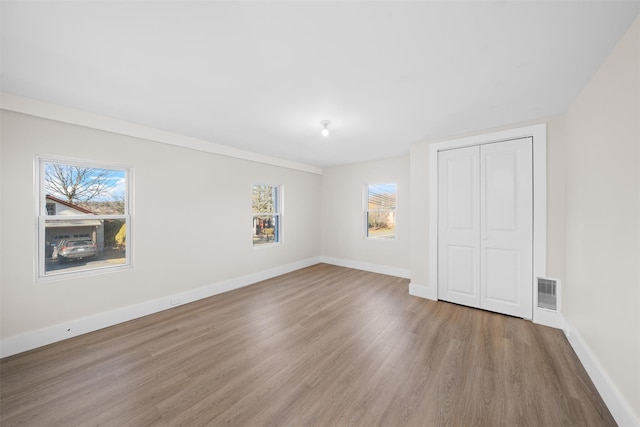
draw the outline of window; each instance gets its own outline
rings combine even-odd
[[[396,236],[396,195],[397,193],[396,184],[376,184],[367,186],[366,203],[366,234],[367,238],[376,239],[394,239]]]
[[[38,214],[37,267],[38,277],[41,278],[119,268],[130,265],[130,238],[131,221],[130,210],[129,171],[125,168],[64,159],[38,158],[38,195],[39,199]]]
[[[280,186],[254,185],[252,190],[253,236],[253,245],[260,245],[278,243],[280,240]]]

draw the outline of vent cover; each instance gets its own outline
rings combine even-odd
[[[537,286],[538,292],[538,307],[555,311],[557,311],[557,280],[553,279],[545,278],[538,278]]]

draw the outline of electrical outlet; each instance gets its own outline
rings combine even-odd
[[[171,298],[170,302],[171,306],[175,306],[179,305],[183,303],[183,301],[182,297],[173,297],[175,298]]]

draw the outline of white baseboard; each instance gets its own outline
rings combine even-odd
[[[406,278],[410,277],[409,270],[329,257],[315,257],[304,260],[220,282],[199,288],[102,313],[77,319],[61,324],[6,338],[0,341],[0,357],[6,357],[36,348],[158,312],[249,285],[322,262],[335,265]],[[577,331],[572,328],[563,318],[560,325],[557,319],[550,320],[541,318],[539,323],[554,327],[564,326],[565,335],[616,421],[621,426],[640,427],[640,421],[588,346]],[[437,301],[437,288],[410,282],[409,294],[415,296]]]
[[[537,309],[534,313],[534,323],[563,330],[568,340],[617,423],[621,426],[628,427],[640,427],[640,420],[613,382],[594,354],[577,331],[572,328],[560,312],[551,312],[547,310]],[[409,283],[409,294],[415,296],[433,300],[438,300],[436,287],[430,287],[415,283]]]
[[[532,321],[537,324],[554,328],[559,329],[565,330],[565,323],[564,318],[560,312],[556,311],[548,310],[541,308],[534,307],[533,313],[533,317]]]
[[[437,290],[435,287],[431,287],[414,283],[409,283],[409,293],[410,295],[432,300],[438,300],[437,295]]]
[[[321,262],[320,256],[300,261],[205,286],[176,294],[163,297],[137,304],[73,320],[49,327],[6,338],[0,341],[0,357],[6,357],[107,327],[152,314],[195,301],[249,285],[316,264]]]
[[[375,273],[388,275],[405,278],[410,278],[410,270],[401,268],[369,263],[364,262],[333,257],[321,256],[321,262],[328,264],[356,269]]]
[[[640,420],[631,407],[617,388],[595,355],[578,332],[565,321],[565,334],[568,340],[584,367],[618,425],[626,427],[640,427]]]

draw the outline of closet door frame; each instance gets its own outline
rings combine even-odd
[[[435,143],[429,146],[429,280],[436,290],[435,300],[437,297],[438,269],[438,151],[481,145],[528,137],[532,137],[533,161],[533,273],[531,279],[531,287],[533,306],[533,321],[537,322],[537,317],[541,314],[537,309],[537,292],[534,292],[535,277],[546,277],[546,177],[546,123],[530,126]]]

